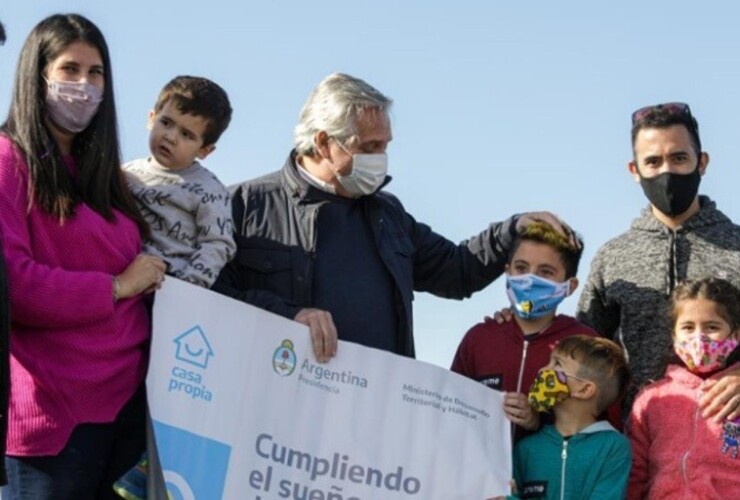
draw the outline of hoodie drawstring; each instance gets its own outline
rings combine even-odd
[[[666,292],[666,296],[670,296],[675,287],[678,276],[677,247],[677,233],[674,231],[670,231],[670,250],[669,277]]]

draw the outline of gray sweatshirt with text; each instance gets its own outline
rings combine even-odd
[[[123,166],[132,193],[142,214],[151,227],[152,233],[151,239],[145,242],[144,252],[164,258],[169,264],[168,274],[204,287],[210,287],[226,263],[233,257],[236,247],[233,238],[233,227],[229,194],[217,177],[197,162],[182,170],[171,170],[163,167],[150,157],[132,161]]]

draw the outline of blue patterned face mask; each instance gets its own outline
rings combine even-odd
[[[507,295],[516,314],[523,319],[537,319],[553,312],[564,298],[568,296],[570,285],[569,281],[558,283],[530,274],[512,276],[507,273],[506,278]]]

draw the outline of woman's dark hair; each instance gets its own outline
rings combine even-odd
[[[8,117],[0,130],[12,140],[24,156],[29,168],[29,204],[38,203],[42,209],[62,222],[74,215],[77,204],[83,202],[109,221],[113,218],[113,208],[118,209],[136,222],[142,235],[148,236],[149,228],[137,208],[129,191],[121,168],[112,74],[108,48],[102,33],[92,22],[82,16],[74,14],[57,14],[44,19],[32,30],[21,51],[16,73],[13,94]],[[84,42],[98,49],[103,64],[105,80],[103,98],[97,113],[87,128],[75,136],[71,151],[77,166],[76,179],[71,176],[64,162],[62,154],[46,125],[45,106],[46,83],[44,77],[47,66],[74,42]]]

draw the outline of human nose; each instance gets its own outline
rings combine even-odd
[[[176,131],[172,128],[169,128],[164,131],[163,138],[168,142],[172,144],[175,144],[177,139],[177,135]]]
[[[690,157],[673,157],[671,156],[665,159],[663,166],[664,168],[660,171],[680,174],[684,174],[694,170],[697,165],[696,160]]]
[[[95,83],[92,79],[89,74],[83,71],[80,71],[76,77],[75,79],[77,83],[82,83],[95,84]]]
[[[680,165],[676,162],[675,161],[667,160],[664,164],[663,168],[661,169],[661,173],[665,172],[674,173],[680,173],[682,169],[681,170],[681,165]]]

